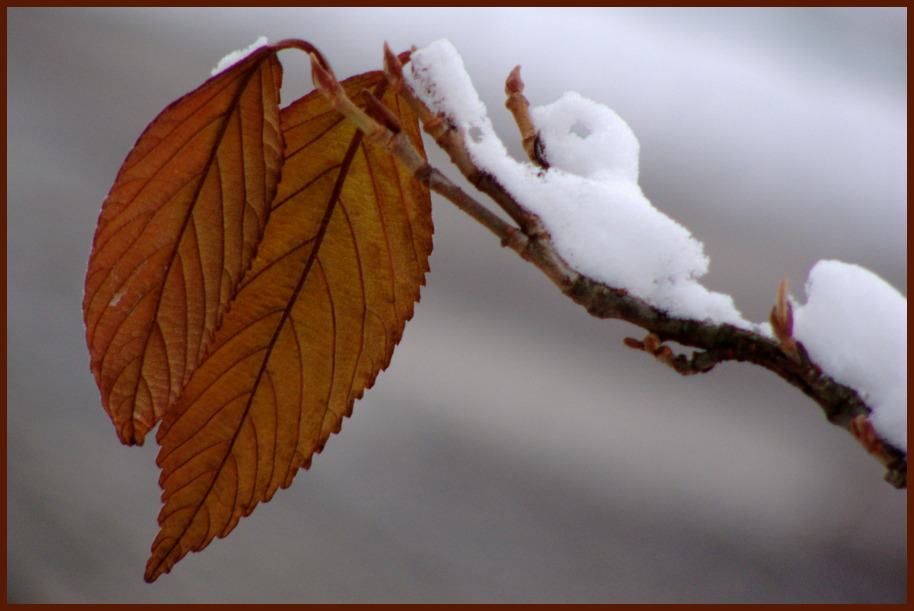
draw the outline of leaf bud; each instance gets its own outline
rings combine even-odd
[[[517,65],[511,72],[507,78],[505,85],[505,91],[507,95],[518,94],[522,93],[524,89],[524,84],[520,75],[521,66]]]
[[[336,92],[341,88],[336,78],[331,71],[323,66],[318,58],[315,54],[310,52],[312,76],[312,80],[316,88],[328,97],[333,97]]]
[[[384,44],[384,71],[387,78],[390,83],[395,86],[399,85],[403,79],[402,63],[399,57],[395,56],[386,41]]]

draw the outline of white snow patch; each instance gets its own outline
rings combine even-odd
[[[109,302],[108,307],[115,307],[121,300],[126,293],[126,289],[122,289],[114,294]]]
[[[531,110],[531,117],[545,147],[545,154],[551,166],[591,179],[617,180],[637,184],[639,167],[639,142],[628,124],[611,109],[587,99],[574,92],[566,92],[557,102]]]
[[[228,54],[220,60],[210,73],[214,76],[240,61],[258,49],[268,45],[267,37],[261,35],[257,40],[248,47],[244,49],[234,51]]]
[[[878,275],[860,266],[833,260],[822,260],[815,264],[809,274],[806,285],[807,303],[794,309],[794,335],[806,348],[812,360],[837,381],[856,390],[873,410],[870,420],[881,438],[906,452],[907,440],[907,299]]]
[[[455,48],[445,39],[413,53],[406,77],[417,96],[434,112],[444,115],[462,132],[475,165],[496,177],[520,205],[540,216],[561,257],[579,273],[616,288],[623,288],[675,316],[754,328],[739,313],[730,296],[709,291],[697,281],[709,269],[702,245],[684,227],[655,208],[637,185],[639,144],[630,127],[611,109],[570,92],[551,105],[533,109],[531,114],[551,167],[548,171],[510,157],[498,136]]]

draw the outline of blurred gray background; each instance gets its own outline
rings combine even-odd
[[[643,334],[624,322],[594,320],[450,203],[435,198],[436,241],[427,288],[391,364],[307,473],[202,553],[190,555],[152,586],[141,581],[160,506],[154,437],[141,449],[120,446],[89,372],[81,310],[82,286],[97,215],[118,168],[139,134],[165,105],[203,82],[220,57],[257,39],[305,38],[321,48],[341,77],[378,68],[385,39],[397,51],[448,37],[460,51],[503,139],[521,156],[516,132],[503,105],[503,78],[520,63],[531,103],[544,105],[571,89],[616,109],[641,139],[641,186],[655,205],[693,231],[711,256],[710,288],[732,294],[748,319],[765,320],[782,276],[800,297],[808,268],[819,258],[836,258],[868,266],[906,294],[907,9],[626,10],[304,9],[8,9],[8,585],[10,602],[898,602],[906,600],[906,495],[882,482],[882,470],[845,432],[828,425],[816,404],[764,370],[734,363],[687,380],[622,344],[622,337]],[[304,54],[286,51],[284,104],[305,93],[310,79]]]

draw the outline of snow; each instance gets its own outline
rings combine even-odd
[[[556,103],[532,109],[531,117],[543,143],[547,144],[546,154],[551,165],[581,176],[594,179],[616,179],[637,184],[639,167],[639,143],[628,124],[611,109],[587,99],[574,92],[566,92]]]
[[[406,77],[411,87],[430,109],[447,117],[463,133],[470,154],[477,167],[494,175],[522,207],[540,216],[560,256],[579,273],[616,288],[623,288],[673,316],[752,327],[739,313],[730,296],[709,291],[697,281],[709,268],[702,244],[681,225],[655,208],[638,186],[638,141],[630,128],[613,110],[574,93],[567,93],[555,103],[530,111],[551,167],[548,171],[512,158],[497,135],[459,55],[449,41],[441,40],[413,53]]]
[[[448,118],[463,135],[474,164],[495,177],[523,208],[540,216],[560,256],[577,272],[613,287],[625,289],[673,316],[735,325],[772,336],[768,323],[753,324],[743,319],[730,296],[710,291],[697,280],[707,272],[709,263],[701,244],[687,229],[655,208],[638,186],[639,142],[627,123],[610,109],[570,91],[553,104],[531,109],[531,118],[540,136],[549,170],[513,159],[496,133],[461,59],[451,43],[443,39],[413,53],[405,78],[417,96],[433,111]],[[906,299],[879,277],[859,266],[833,261],[821,261],[811,270],[807,286],[807,304],[795,307],[794,336],[805,345],[813,361],[837,381],[857,390],[873,410],[870,419],[879,436],[906,452]]]
[[[257,40],[245,49],[237,50],[230,53],[223,57],[211,71],[211,75],[214,76],[240,61],[261,47],[269,45],[266,36],[260,36]]]
[[[906,452],[907,443],[907,300],[897,290],[871,271],[857,265],[831,260],[823,260],[816,263],[809,273],[806,286],[807,304],[794,307],[794,335],[806,348],[812,360],[837,381],[856,390],[873,410],[870,420],[881,438]]]

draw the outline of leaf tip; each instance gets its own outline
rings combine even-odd
[[[148,560],[143,577],[145,582],[150,584],[154,582],[164,573],[168,572],[169,569],[163,567],[163,563],[155,553]]]

